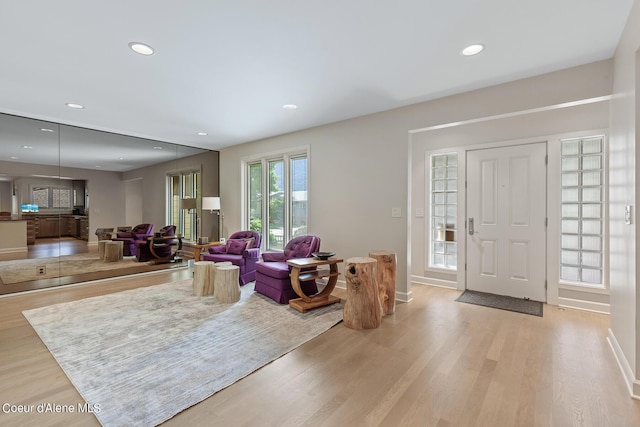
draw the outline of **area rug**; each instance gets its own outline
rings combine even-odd
[[[456,300],[456,301],[478,305],[516,312],[526,314],[542,317],[543,315],[543,303],[536,301],[528,300],[507,296],[498,295],[470,290],[465,290]]]
[[[89,273],[93,272],[134,268],[138,268],[145,263],[140,263],[133,257],[129,257],[117,262],[105,262],[99,259],[97,253],[82,254],[44,258],[4,261],[0,261],[0,278],[4,285],[42,279],[47,279]],[[41,275],[37,274],[37,269],[40,265],[45,267],[45,274]]]
[[[303,314],[253,292],[253,282],[242,287],[240,302],[222,305],[212,297],[194,297],[191,280],[184,280],[25,311],[23,313],[88,405],[100,409],[95,415],[103,426],[154,426],[221,390],[329,329],[342,320],[342,303],[311,310]]]

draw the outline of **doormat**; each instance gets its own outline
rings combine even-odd
[[[543,317],[543,303],[541,302],[530,300],[475,291],[465,290],[456,300],[456,301],[489,307],[516,312],[526,314]]]

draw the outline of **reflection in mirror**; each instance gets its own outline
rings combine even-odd
[[[0,144],[3,148],[0,160],[0,230],[6,238],[0,242],[0,294],[10,293],[99,279],[118,275],[139,273],[158,268],[181,267],[181,263],[151,265],[135,256],[136,244],[117,243],[117,228],[131,229],[140,224],[150,224],[153,233],[172,223],[188,239],[194,240],[205,233],[217,233],[217,228],[202,229],[197,208],[190,211],[191,218],[182,216],[185,212],[176,212],[171,180],[176,173],[194,172],[198,183],[191,193],[199,205],[202,192],[218,195],[218,153],[202,149],[8,115],[0,114]],[[118,245],[116,259],[104,260],[105,251],[110,250]],[[187,187],[181,187],[181,196],[187,193]]]

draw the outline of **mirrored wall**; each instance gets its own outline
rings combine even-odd
[[[152,224],[156,231],[167,225],[176,225],[187,241],[204,236],[212,240],[218,237],[218,217],[200,209],[202,196],[219,196],[219,152],[201,149],[5,114],[0,115],[0,237],[0,295],[147,271],[149,263],[137,261],[135,257],[126,257],[118,263],[107,264],[98,260],[98,241],[107,237],[96,232],[116,232],[119,227],[133,227],[139,224]],[[196,209],[179,209],[180,197],[196,198]]]

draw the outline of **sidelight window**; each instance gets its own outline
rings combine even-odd
[[[431,155],[430,166],[430,213],[429,266],[454,270],[457,268],[457,181],[458,165],[456,153]]]
[[[604,137],[597,136],[581,139],[561,140],[561,237],[560,280],[591,285],[603,285],[604,267],[604,220],[605,210],[604,163]]]

